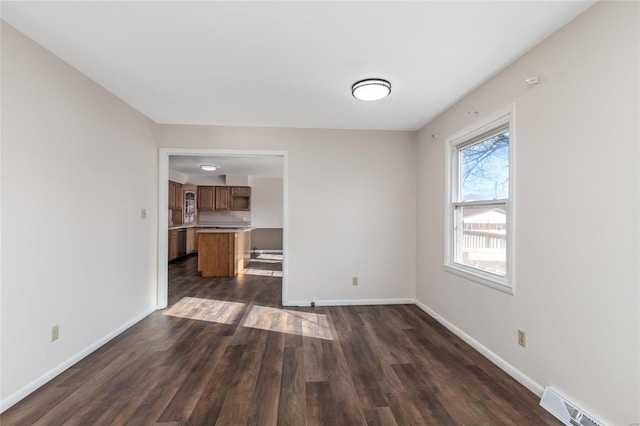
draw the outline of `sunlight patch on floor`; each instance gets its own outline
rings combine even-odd
[[[328,340],[333,340],[328,319],[326,315],[268,307],[258,306],[253,306],[243,321],[241,326],[246,327],[292,334],[303,336]]]
[[[214,300],[189,297],[185,297],[164,311],[164,315],[227,324],[234,324],[242,315],[245,304],[242,303]]]
[[[255,258],[251,258],[250,261],[252,263],[258,263],[273,264],[277,264],[282,263],[282,260],[265,259]]]
[[[257,259],[266,260],[272,260],[279,261],[283,261],[283,255],[281,254],[259,254],[257,257]]]
[[[282,277],[282,271],[276,271],[259,269],[251,268],[245,268],[239,273],[241,274],[250,275],[274,277]]]

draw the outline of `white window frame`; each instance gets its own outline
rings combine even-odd
[[[449,272],[475,282],[508,294],[515,295],[515,289],[515,202],[514,192],[515,186],[515,142],[516,138],[515,125],[515,103],[497,112],[450,136],[446,140],[445,155],[446,182],[445,193],[445,256],[444,269]],[[474,143],[477,138],[505,126],[509,129],[509,195],[506,201],[507,213],[506,219],[507,223],[506,255],[507,269],[506,274],[502,276],[455,262],[456,241],[455,236],[455,206],[461,204],[458,199],[459,187],[453,185],[459,185],[458,169],[459,165],[459,151],[470,144]],[[491,205],[491,200],[485,202]]]

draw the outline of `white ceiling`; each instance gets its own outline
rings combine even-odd
[[[386,2],[266,2],[183,2],[177,1],[55,2],[1,2],[3,19],[158,123],[266,126],[313,128],[417,130],[456,101],[593,4],[593,1],[470,1]],[[388,79],[394,87],[390,97],[372,104],[355,100],[350,93],[351,84],[368,76]]]
[[[211,156],[177,155],[171,155],[169,158],[169,169],[190,175],[222,175],[245,176],[278,177],[283,177],[283,158],[278,156],[269,156],[263,155],[259,156],[241,155]],[[199,167],[204,164],[209,164],[218,166],[217,171],[204,171]]]

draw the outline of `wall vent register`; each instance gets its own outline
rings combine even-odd
[[[605,426],[604,423],[597,420],[580,407],[573,403],[550,387],[546,387],[539,404],[567,426]]]

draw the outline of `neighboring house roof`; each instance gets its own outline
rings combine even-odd
[[[506,223],[506,212],[503,210],[495,208],[496,209],[476,210],[463,210],[464,223]]]

